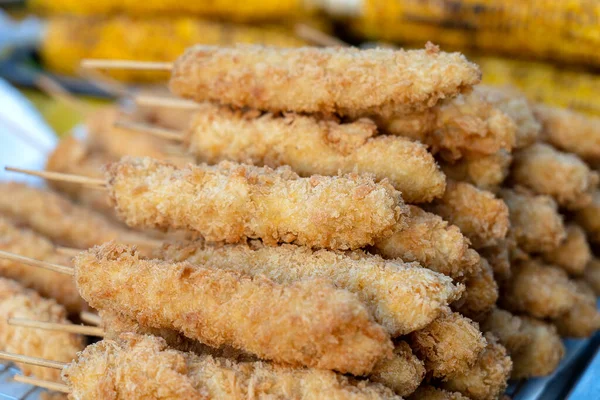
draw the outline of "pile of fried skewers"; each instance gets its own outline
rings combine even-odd
[[[458,53],[443,53],[431,44],[423,50],[361,50],[345,48],[192,47],[171,66],[170,91],[183,99],[140,94],[136,113],[110,107],[91,116],[86,140],[64,138],[49,159],[45,176],[55,192],[13,183],[3,183],[0,209],[2,293],[0,343],[4,358],[17,361],[28,378],[17,379],[68,393],[73,399],[278,398],[393,399],[496,399],[502,397],[509,380],[549,375],[565,353],[559,336],[588,337],[600,326],[595,296],[600,290],[600,262],[594,259],[589,244],[600,242],[600,193],[594,165],[600,160],[600,124],[569,111],[531,104],[515,89],[478,86],[480,70]],[[98,327],[81,327],[69,321],[93,309],[98,313]],[[104,337],[85,349],[81,333]]]

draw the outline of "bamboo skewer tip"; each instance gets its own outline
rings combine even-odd
[[[180,142],[184,140],[184,135],[180,132],[163,128],[159,128],[148,124],[125,121],[115,121],[115,127],[126,129],[149,134],[158,137],[169,140],[180,141]]]
[[[106,181],[99,179],[76,175],[47,171],[40,171],[18,168],[9,166],[5,166],[6,171],[21,173],[46,179],[81,184],[91,188],[102,189],[106,189]]]
[[[29,384],[35,386],[53,391],[65,393],[70,393],[70,388],[66,385],[61,383],[38,379],[21,375],[14,375],[13,380],[20,383]]]
[[[102,320],[100,316],[91,312],[86,311],[82,311],[80,314],[80,319],[84,322],[91,325],[99,326],[102,324]]]
[[[74,276],[75,272],[74,268],[66,266],[55,264],[50,263],[26,257],[16,254],[0,250],[0,259],[5,259],[21,263],[32,266],[47,269],[56,272],[68,275]]]
[[[170,71],[173,67],[173,63],[169,62],[140,61],[130,60],[99,59],[83,59],[80,64],[82,68],[101,69],[126,69],[145,70],[166,71]]]
[[[49,360],[41,358],[28,356],[1,351],[0,352],[0,359],[13,362],[20,363],[37,366],[57,369],[61,369],[65,367],[68,363],[62,362]]]
[[[96,326],[77,325],[65,323],[59,323],[42,321],[20,318],[9,318],[7,322],[10,325],[14,326],[48,330],[93,336],[104,337],[104,330]]]

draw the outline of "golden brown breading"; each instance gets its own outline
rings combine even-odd
[[[457,391],[474,400],[497,400],[506,390],[513,366],[511,359],[507,354],[506,349],[501,345],[493,334],[488,333],[485,335],[487,342],[487,346],[481,353],[473,366],[450,377],[446,381],[442,383],[442,387],[451,391]]]
[[[529,260],[514,264],[512,277],[504,288],[500,301],[503,307],[513,312],[527,314],[537,318],[555,318],[571,309],[575,303],[577,292],[577,288],[562,269],[549,265],[545,265],[536,260]]]
[[[518,316],[514,315],[507,311],[497,308],[493,308],[485,317],[480,320],[480,327],[483,332],[490,332],[494,334],[502,345],[506,347],[507,351],[511,354],[520,352],[525,348],[533,343],[534,338],[530,335],[524,326],[526,323]]]
[[[543,140],[564,151],[576,154],[583,159],[590,162],[596,162],[600,161],[600,118],[591,117],[572,110],[548,106],[541,104],[537,104],[534,109],[536,117],[542,123],[542,136]]]
[[[427,372],[436,378],[445,378],[461,372],[472,365],[486,345],[486,341],[479,330],[478,324],[463,316],[458,313],[450,313],[439,318],[423,329],[409,334],[409,341],[416,355],[424,361]]]
[[[596,296],[591,286],[582,280],[575,280],[574,282],[577,286],[576,300],[574,306],[564,314],[553,320],[554,325],[557,327],[558,332],[561,336],[583,338],[592,336],[600,327],[600,314],[597,309],[596,304]]]
[[[461,299],[457,301],[453,308],[462,314],[470,318],[474,319],[487,312],[495,305],[499,297],[498,286],[494,278],[493,272],[489,264],[485,258],[480,258],[480,265],[479,272],[468,277],[465,281],[466,290]]]
[[[400,137],[377,135],[377,128],[372,121],[365,119],[349,123],[341,123],[331,120],[320,120],[316,117],[293,114],[278,116],[271,114],[261,115],[255,111],[234,111],[229,108],[205,103],[200,106],[189,128],[185,132],[186,147],[199,161],[214,164],[226,160],[273,168],[288,165],[301,176],[322,175],[329,176],[353,172],[373,174],[377,181],[386,179],[399,191],[407,202],[414,203],[428,202],[444,193],[445,187],[445,177],[437,165],[433,157],[422,144]]]
[[[511,253],[513,244],[511,240],[506,239],[501,241],[496,245],[484,248],[479,250],[480,256],[486,259],[492,269],[495,281],[503,282],[510,278],[511,274]]]
[[[407,261],[416,261],[425,267],[444,274],[453,278],[461,278],[475,273],[479,266],[479,256],[475,251],[469,248],[469,240],[462,235],[458,227],[449,224],[437,215],[427,212],[416,206],[410,205],[409,209],[410,213],[406,221],[407,226],[395,232],[392,236],[376,242],[373,248],[377,253],[388,259],[398,258]]]
[[[0,278],[0,350],[12,353],[58,361],[69,362],[73,360],[78,352],[82,350],[84,346],[81,336],[64,332],[41,330],[36,328],[20,327],[7,324],[8,318],[23,318],[32,320],[54,322],[67,324],[66,310],[53,300],[40,297],[35,291],[26,289],[13,280]],[[42,379],[57,381],[60,376],[60,371],[51,368],[37,367],[25,364],[18,364],[25,375],[33,375]]]
[[[512,118],[516,124],[517,128],[515,136],[516,139],[515,144],[515,148],[523,148],[533,144],[537,141],[542,127],[536,118],[532,107],[524,93],[514,87],[504,86],[506,87],[496,87],[484,85],[478,85],[474,87],[474,91],[480,93],[489,102]]]
[[[79,254],[75,259],[77,285],[82,296],[96,309],[117,312],[147,327],[175,329],[192,339],[198,340],[213,347],[227,345],[264,358],[296,365],[305,365],[359,375],[369,373],[377,362],[392,354],[392,343],[384,329],[373,321],[366,308],[354,294],[334,287],[326,280],[307,280],[288,285],[277,284],[263,277],[251,277],[235,272],[187,263],[172,263],[155,260],[142,260],[130,247],[109,243]]]
[[[512,161],[512,154],[504,150],[501,150],[491,155],[481,155],[474,156],[468,155],[453,163],[440,161],[441,168],[448,178],[457,181],[463,181],[472,184],[478,188],[491,191],[495,193],[509,174],[509,168]]]
[[[441,99],[452,97],[480,82],[480,72],[477,66],[468,62],[462,54],[440,52],[436,46],[428,44],[424,50],[401,50],[379,49],[360,50],[355,48],[315,48],[309,47],[293,49],[244,45],[234,47],[200,46],[191,47],[175,62],[169,86],[172,93],[198,102],[211,101],[234,106],[274,112],[291,111],[306,113],[335,113],[353,116],[377,115],[389,117],[399,113],[424,110],[433,106]]]
[[[349,249],[359,248],[391,235],[394,230],[403,226],[404,215],[407,211],[399,192],[386,182],[375,183],[371,177],[352,175],[333,177],[313,176],[309,178],[301,178],[286,166],[275,170],[221,161],[217,166],[191,165],[183,168],[148,158],[124,158],[119,162],[110,165],[107,172],[110,195],[116,205],[118,214],[129,225],[134,227],[183,228],[198,232],[209,241],[239,242],[248,238],[260,238],[268,244],[293,243],[316,248]]]
[[[394,115],[392,119],[386,120],[376,119],[384,132],[396,135],[405,136],[423,143],[428,146],[434,154],[438,154],[447,161],[455,161],[467,155],[475,156],[480,155],[491,155],[502,149],[509,151],[514,147],[516,126],[513,120],[508,116],[488,102],[476,90],[469,93],[445,100],[441,102],[436,106],[416,113]]]
[[[600,294],[600,260],[594,257],[593,257],[588,264],[585,269],[583,278],[590,286],[598,297]]]
[[[597,172],[593,171],[576,155],[562,152],[547,144],[537,143],[531,146],[519,151],[514,154],[514,161],[512,166],[511,177],[515,184],[522,185],[531,189],[538,194],[544,194],[554,197],[559,205],[571,209],[578,209],[592,203],[592,193],[597,189],[599,177]]]
[[[579,225],[571,223],[566,226],[566,238],[562,241],[558,247],[551,251],[542,254],[545,261],[549,263],[557,266],[563,269],[570,275],[581,276],[592,257],[591,250],[584,231]]]
[[[379,362],[375,367],[369,377],[371,381],[381,383],[395,391],[396,394],[403,397],[408,396],[415,391],[422,381],[425,375],[425,368],[423,362],[414,355],[409,345],[404,341],[399,341],[395,346],[393,358]]]
[[[560,244],[566,237],[566,233],[562,215],[558,212],[558,206],[552,197],[541,195],[535,195],[522,187],[514,189],[502,189],[499,194],[508,206],[510,218],[510,234],[519,248],[528,253],[550,252],[558,248]]]
[[[596,243],[600,243],[600,190],[596,190],[592,195],[592,199],[591,203],[575,211],[575,221],[586,231],[589,241]]]
[[[521,319],[523,323],[521,331],[530,337],[532,341],[530,345],[522,347],[520,351],[511,353],[511,357],[513,361],[513,371],[511,377],[514,379],[523,379],[533,377],[539,377],[549,375],[555,370],[565,353],[565,348],[554,326],[533,318],[522,316]]]
[[[407,400],[470,400],[458,392],[450,392],[433,386],[427,385],[421,385]]]
[[[183,352],[168,348],[164,340],[156,337],[124,334],[119,341],[105,340],[87,347],[77,358],[63,369],[63,378],[71,389],[71,398],[82,399],[102,399],[115,398],[132,400],[157,398],[164,399],[188,399],[192,400],[211,399],[288,398],[312,400],[320,398],[362,400],[394,399],[401,400],[391,390],[379,384],[354,380],[330,371],[280,366],[264,362],[236,362],[228,359]]]
[[[348,254],[337,253],[326,250],[312,251],[308,248],[291,245],[283,245],[275,247],[259,245],[259,243],[215,246],[199,240],[191,243],[167,246],[157,253],[158,258],[174,262],[187,261],[196,265],[204,265],[209,264],[211,268],[236,271],[251,276],[263,276],[279,284],[291,284],[302,280],[319,278],[328,280],[338,287],[357,294],[370,311],[376,321],[386,328],[393,337],[405,334],[424,327],[447,310],[450,303],[460,297],[464,289],[461,285],[454,285],[450,278],[421,267],[417,263],[408,264],[398,260],[387,261],[378,256],[372,256],[359,251]]]
[[[506,236],[509,226],[509,214],[507,206],[502,200],[497,198],[490,192],[479,189],[470,184],[463,182],[448,181],[447,188],[443,198],[437,200],[428,208],[449,222],[459,227],[462,233],[471,240],[473,247],[477,249],[483,247],[495,245]]]
[[[86,302],[81,298],[71,277],[48,270],[34,267],[6,259],[0,259],[0,275],[17,281],[26,288],[30,288],[35,290],[45,297],[52,298],[65,307],[69,313],[78,313],[88,308]],[[0,216],[0,250],[39,260],[62,265],[70,265],[70,258],[56,253],[54,245],[46,238],[28,229],[17,227],[7,219]]]

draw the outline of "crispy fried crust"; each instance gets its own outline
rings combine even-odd
[[[498,341],[493,334],[488,333],[485,335],[487,342],[487,346],[481,353],[473,366],[452,376],[446,381],[441,384],[446,390],[457,391],[474,400],[494,400],[499,398],[506,390],[513,366],[511,359],[507,354],[506,349]]]
[[[511,237],[515,240],[517,247],[528,253],[535,253],[550,252],[558,248],[560,244],[566,237],[566,233],[562,215],[559,213],[557,204],[551,197],[543,195],[535,195],[522,187],[514,189],[504,189],[499,192],[509,209]]]
[[[543,254],[544,260],[565,270],[568,274],[576,276],[581,276],[592,257],[591,250],[584,231],[578,224],[571,223],[566,226],[566,237],[556,249]]]
[[[575,220],[586,232],[590,241],[596,243],[600,243],[600,191],[596,190],[592,195],[592,199],[591,203],[575,211]]]
[[[575,280],[574,282],[577,286],[576,300],[574,305],[570,310],[556,318],[553,322],[557,328],[558,332],[562,336],[584,338],[592,336],[600,327],[600,314],[597,309],[596,304],[596,296],[591,286],[582,280]]]
[[[534,338],[530,335],[525,326],[526,322],[521,318],[507,311],[497,308],[495,308],[480,321],[480,327],[482,331],[493,333],[498,339],[501,344],[506,347],[509,354],[513,354],[521,352],[528,346],[532,345]]]
[[[485,258],[488,262],[493,271],[494,279],[499,282],[503,282],[510,278],[511,274],[511,259],[512,241],[507,239],[499,242],[497,245],[484,248],[479,251],[481,257]]]
[[[404,341],[399,341],[395,346],[394,353],[394,357],[388,360],[385,360],[377,364],[369,377],[371,381],[381,383],[395,391],[396,394],[403,397],[408,396],[415,391],[422,381],[426,372],[423,362],[414,355],[409,345]]]
[[[373,248],[379,254],[388,259],[398,258],[407,261],[416,261],[425,267],[456,279],[465,277],[475,273],[479,265],[479,257],[475,251],[469,248],[469,240],[463,236],[458,227],[449,224],[440,217],[432,213],[427,212],[416,206],[409,206],[410,215],[406,220],[407,227],[399,230],[388,238],[376,242]]]
[[[468,398],[457,392],[450,392],[433,386],[427,385],[421,385],[407,400],[468,400]]]
[[[46,359],[55,361],[70,362],[75,358],[76,354],[84,348],[81,336],[58,331],[50,331],[33,328],[17,327],[7,323],[7,318],[23,318],[40,321],[63,323],[71,323],[67,320],[65,309],[53,300],[40,297],[35,291],[26,289],[13,280],[0,278],[0,349],[7,352]],[[53,369],[22,364],[18,364],[25,375],[33,375],[41,379],[59,381],[61,371]]]
[[[491,191],[495,193],[509,175],[509,168],[512,161],[512,154],[504,150],[501,150],[491,155],[481,155],[472,156],[468,155],[453,163],[440,161],[441,168],[448,178],[457,181],[463,181],[472,184],[478,188]]]
[[[263,358],[295,365],[304,365],[360,375],[370,372],[376,362],[391,355],[392,343],[383,328],[375,323],[365,307],[354,294],[333,287],[329,282],[322,280],[307,280],[289,285],[279,285],[263,277],[251,277],[236,272],[185,263],[172,263],[155,260],[141,260],[136,252],[125,246],[109,243],[81,253],[75,259],[77,285],[82,296],[96,309],[117,312],[147,327],[175,329],[189,337],[214,347],[226,345],[251,353]]]
[[[598,174],[592,170],[576,155],[562,152],[547,144],[537,143],[515,153],[511,174],[511,178],[515,183],[529,188],[539,194],[549,195],[555,198],[559,205],[572,209],[578,209],[592,203],[592,194],[598,186]]]
[[[286,166],[275,170],[225,162],[215,166],[195,165],[179,168],[167,163],[147,158],[125,158],[120,162],[111,164],[107,171],[110,195],[116,205],[118,213],[128,225],[138,227],[183,228],[195,231],[211,241],[239,242],[247,238],[260,238],[268,244],[292,243],[317,248],[350,249],[363,247],[392,234],[394,230],[403,226],[403,215],[407,210],[398,192],[387,182],[375,183],[372,178],[356,175],[332,177],[316,176],[301,178]]]
[[[472,366],[486,345],[486,341],[479,330],[478,324],[463,316],[458,313],[451,313],[439,318],[422,330],[414,332],[409,335],[410,344],[417,356],[424,361],[427,372],[435,378],[446,378],[459,373]]]
[[[399,113],[425,109],[433,106],[441,99],[454,96],[480,82],[480,72],[477,66],[469,62],[460,53],[441,53],[437,47],[429,44],[425,50],[397,50],[382,49],[360,50],[353,48],[307,48],[287,49],[258,46],[239,45],[235,47],[195,46],[188,49],[174,64],[169,87],[174,94],[201,102],[206,101],[272,112],[291,111],[306,113],[335,113],[352,116],[377,115],[388,117]]]
[[[445,100],[441,102],[435,107],[416,113],[397,115],[392,119],[378,122],[384,131],[391,134],[408,137],[426,144],[434,154],[438,154],[447,161],[455,161],[467,155],[473,156],[490,155],[495,153],[502,149],[509,151],[514,147],[516,126],[513,120],[508,116],[488,102],[476,90],[469,93]]]
[[[586,267],[583,278],[590,286],[594,291],[597,296],[600,295],[600,262],[597,258],[593,257],[590,261]]]
[[[428,208],[449,222],[459,227],[462,233],[471,240],[473,247],[478,248],[495,245],[506,236],[509,226],[509,214],[507,206],[502,200],[497,198],[490,192],[478,189],[469,183],[449,181],[443,198],[437,200]]]
[[[424,327],[448,309],[448,304],[460,297],[463,290],[462,285],[454,285],[451,279],[438,273],[419,267],[417,263],[409,264],[397,260],[387,261],[377,256],[371,256],[359,251],[347,255],[324,250],[314,252],[307,248],[290,245],[271,247],[254,243],[250,246],[245,244],[217,246],[207,244],[200,240],[192,243],[166,246],[159,254],[159,258],[175,262],[187,261],[196,265],[210,264],[211,268],[236,271],[253,276],[263,276],[280,284],[292,284],[303,280],[319,278],[330,280],[336,286],[357,294],[373,315],[376,321],[386,328],[392,336],[402,335]]]
[[[464,281],[466,288],[465,292],[461,298],[453,308],[462,314],[470,318],[474,319],[487,312],[495,305],[499,297],[498,286],[494,278],[493,271],[486,259],[480,257],[480,267],[478,273],[470,276]]]
[[[577,295],[577,288],[562,269],[549,265],[545,265],[535,260],[527,260],[514,265],[512,276],[505,288],[503,286],[503,293],[500,300],[503,307],[513,312],[527,314],[537,318],[555,318],[568,311],[574,306]]]
[[[13,261],[0,258],[0,275],[18,281],[21,285],[35,290],[45,297],[52,298],[65,307],[69,313],[78,313],[87,309],[87,305],[79,294],[71,276],[61,274],[49,270],[37,268]],[[62,265],[70,265],[70,258],[56,253],[54,245],[46,238],[28,229],[17,227],[7,219],[0,216],[0,250],[39,260]]]
[[[321,398],[363,400],[393,399],[401,400],[381,384],[353,380],[330,371],[279,366],[264,362],[236,362],[228,359],[182,352],[168,348],[164,340],[156,337],[125,334],[119,341],[105,340],[87,347],[74,361],[64,369],[63,376],[71,390],[70,399],[99,399],[118,398],[135,400],[140,399],[158,398],[167,400],[184,399],[198,400],[205,399],[291,398],[311,400]]]
[[[200,162],[214,164],[226,160],[273,168],[288,165],[301,176],[322,175],[329,176],[353,172],[373,174],[377,181],[386,179],[399,191],[407,202],[415,203],[428,202],[444,193],[445,187],[445,176],[439,169],[433,157],[422,144],[400,137],[378,136],[375,124],[369,120],[361,120],[350,123],[341,123],[331,120],[320,120],[316,117],[293,114],[278,116],[271,114],[262,115],[254,111],[234,111],[229,108],[203,103],[186,132],[187,146]]]

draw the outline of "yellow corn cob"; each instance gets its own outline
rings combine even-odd
[[[163,19],[137,19],[126,17],[116,17],[107,19],[53,18],[49,20],[48,27],[41,49],[41,54],[46,67],[55,72],[66,74],[74,74],[83,58],[105,58],[150,61],[174,61],[189,46],[200,43],[206,44],[260,43],[288,47],[299,46],[305,44],[285,28],[276,26],[264,27],[218,23],[189,18]],[[164,73],[136,71],[113,71],[110,76],[127,81],[149,81],[166,80],[168,75]]]

